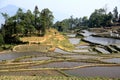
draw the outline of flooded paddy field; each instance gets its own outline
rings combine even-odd
[[[32,53],[27,53],[32,55],[34,55],[33,54],[38,56],[35,56],[27,58],[27,57],[21,59],[20,61],[16,62],[8,61],[10,60],[16,58],[14,59],[21,57],[25,55],[26,56],[27,54],[26,52],[25,54],[21,53],[17,53],[16,52],[17,57],[6,57],[8,56],[4,57],[6,58],[8,62],[4,62],[2,61],[0,65],[0,75],[6,75],[27,76],[35,75],[40,76],[64,76],[68,75],[80,77],[98,77],[96,76],[101,77],[118,78],[120,78],[118,75],[119,73],[120,75],[120,68],[118,64],[120,63],[117,63],[116,62],[116,66],[106,67],[107,66],[98,67],[91,66],[91,65],[101,64],[105,64],[106,63],[99,62],[101,61],[105,62],[106,58],[112,57],[113,55],[111,56],[107,56],[101,55],[103,56],[95,55],[89,55],[83,54],[85,55],[79,54],[67,54],[51,53],[52,56],[49,56],[45,53],[34,52]],[[4,53],[6,54],[0,54],[0,56],[2,57],[1,55],[12,55],[11,56],[16,53]],[[87,67],[83,68],[87,65],[92,67]],[[115,57],[119,56],[118,55],[114,55],[114,56]],[[109,62],[107,63],[111,64],[113,63]],[[115,58],[113,58],[113,59],[117,59]],[[84,67],[82,68],[81,68],[82,66]],[[119,60],[117,61],[119,62]],[[58,70],[60,71],[57,71]]]
[[[105,59],[101,61],[105,61],[104,62],[116,63],[120,64],[120,58],[113,58],[109,59]]]
[[[120,55],[118,50],[118,53],[110,53],[108,50],[104,49],[103,45],[102,44],[102,48],[97,45],[93,46],[89,45],[80,45],[81,38],[75,38],[75,35],[69,35],[69,40],[75,47],[75,48],[73,51],[69,52],[63,50],[59,48],[57,48],[52,52],[42,53],[44,52],[16,52],[4,53],[0,54],[0,75],[2,76],[6,75],[27,76],[35,76],[33,75],[40,76],[67,76],[86,77],[101,77],[116,78],[120,78],[119,76],[120,72]],[[100,51],[105,53],[99,53],[95,51],[93,51],[93,48],[98,48],[96,49]],[[87,32],[84,36],[89,37],[91,33]],[[99,64],[101,65],[103,66],[99,66]],[[107,66],[108,65],[110,66]]]
[[[69,74],[72,75],[82,77],[80,76],[89,77],[103,77],[116,78],[120,78],[119,74],[120,76],[120,67],[89,67],[87,68],[83,68],[79,69],[69,70],[64,71],[64,72]]]
[[[8,53],[4,53],[0,54],[0,61],[5,60],[15,59],[19,57],[26,56],[42,56],[47,55],[45,53],[35,52],[12,52]]]

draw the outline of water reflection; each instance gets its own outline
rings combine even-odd
[[[80,38],[69,38],[70,43],[75,44],[73,45],[79,44],[80,40]]]
[[[97,77],[97,76],[101,77],[105,77],[116,78],[120,78],[120,67],[90,67],[88,68],[84,68],[71,70],[64,71],[67,73],[71,75],[82,77]]]
[[[86,40],[90,42],[99,44],[106,45],[116,44],[120,44],[120,40],[111,38],[107,38],[97,37],[88,36],[90,37],[83,38]]]
[[[8,60],[15,59],[19,57],[26,56],[36,55],[37,56],[46,55],[44,53],[38,52],[10,52],[12,53],[8,53],[0,54],[0,61],[4,60]]]
[[[94,34],[95,34],[95,33],[87,31],[88,30],[83,30],[83,34],[82,32],[81,34],[86,37],[91,35]]]
[[[120,40],[119,39],[107,38],[97,37],[89,36],[92,34],[96,34],[85,30],[83,34],[82,32],[82,34],[87,37],[83,38],[87,41],[94,43],[105,45],[118,44],[120,44]]]
[[[110,59],[105,59],[101,61],[107,62],[114,63],[120,63],[120,58],[114,58]]]
[[[64,54],[68,54],[70,53],[63,50],[58,48],[57,48],[53,51],[55,52]]]

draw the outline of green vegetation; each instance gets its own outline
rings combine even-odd
[[[48,46],[37,44],[39,45],[35,44],[37,45],[33,44],[30,45],[28,44],[24,45],[19,45],[14,47],[13,50],[13,51],[22,52],[29,52],[34,51],[43,52],[47,52],[49,50],[50,46]]]
[[[0,34],[0,51],[4,50],[3,49],[2,45],[4,44],[4,40],[2,34]]]
[[[55,28],[59,31],[65,32],[70,30],[74,30],[81,29],[79,30],[83,29],[94,28],[109,27],[114,26],[119,26],[120,24],[120,14],[118,18],[118,16],[119,12],[118,14],[118,10],[116,6],[113,10],[113,14],[112,12],[107,12],[106,10],[108,9],[104,8],[96,9],[90,16],[89,18],[86,16],[78,18],[73,18],[73,16],[70,16],[70,18],[62,20],[63,21],[57,21],[54,25]]]
[[[0,47],[0,51],[8,50],[12,50],[15,45],[13,44],[2,44]]]
[[[52,51],[57,47],[58,47],[65,50],[70,51],[75,47],[67,40],[67,38],[61,34],[56,30],[51,28],[52,26],[53,28],[53,21],[54,17],[52,13],[48,8],[44,9],[40,12],[37,6],[36,5],[33,14],[29,9],[25,14],[20,7],[17,12],[14,16],[8,17],[10,16],[6,13],[2,13],[3,17],[4,15],[5,20],[5,24],[3,24],[1,29],[0,30],[0,45],[5,44],[3,43],[8,44],[17,44],[15,45],[28,43],[30,44],[39,44],[43,46],[44,45],[49,46],[47,47],[51,46],[51,48],[50,50]],[[31,45],[29,47],[29,45],[25,48],[24,46],[19,47],[17,47],[17,49],[18,51],[22,51],[23,48],[22,49],[20,48],[23,47],[27,50],[28,47],[29,49]],[[34,46],[32,48],[31,46],[31,50],[37,49],[39,49]],[[13,50],[15,50],[14,48]],[[18,50],[20,49],[21,49],[21,50]],[[50,49],[46,49],[48,50]],[[16,46],[15,47],[16,49]],[[1,49],[2,51],[2,48]]]
[[[3,44],[5,42],[6,43],[12,44],[10,43],[16,44],[21,43],[19,39],[20,37],[29,36],[44,36],[46,32],[45,31],[51,27],[52,27],[53,23],[53,20],[54,16],[53,16],[51,11],[48,9],[44,9],[40,12],[37,6],[36,6],[33,14],[29,9],[25,14],[25,11],[24,13],[20,7],[17,12],[14,16],[8,17],[10,16],[6,13],[2,13],[2,14],[5,19],[5,24],[3,24],[1,30],[0,28],[0,33],[3,35],[0,35],[0,45],[1,43]],[[2,41],[4,40],[4,42]]]
[[[58,31],[62,32],[66,32],[67,30],[67,32],[71,30],[80,29],[86,29],[88,24],[88,20],[87,16],[85,16],[82,18],[73,18],[73,16],[70,17],[70,18],[62,20],[61,22],[59,21],[57,21],[54,25],[54,29],[55,27]]]
[[[0,34],[0,47],[3,43],[4,45],[4,40],[2,34]]]

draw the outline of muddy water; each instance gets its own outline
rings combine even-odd
[[[69,74],[75,76],[77,76],[82,77],[80,76],[85,77],[105,77],[116,78],[120,78],[120,67],[91,67],[87,68],[83,68],[79,69],[69,70],[63,71]]]
[[[12,52],[10,53],[6,53],[0,54],[0,61],[5,60],[9,60],[19,58],[17,57],[28,56],[34,55],[39,56],[44,55],[44,53],[36,52],[19,52],[21,53],[17,52]]]
[[[33,58],[29,58],[21,60],[22,61],[24,62],[29,61],[33,61],[44,60],[48,60],[52,58],[50,57],[35,57]]]
[[[111,38],[107,38],[97,37],[87,36],[89,37],[84,38],[85,40],[90,42],[104,45],[116,44],[120,44],[120,40]]]

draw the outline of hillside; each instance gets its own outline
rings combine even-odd
[[[52,47],[48,50],[53,51],[56,47],[57,49],[57,47],[67,51],[69,51],[73,50],[74,46],[71,44],[67,38],[67,37],[64,36],[56,30],[54,29],[48,29],[50,30],[46,30],[46,33],[44,37],[39,37],[35,36],[29,37],[21,37],[20,40],[24,42],[28,42],[30,46],[31,45],[35,44],[44,45],[50,46]]]

